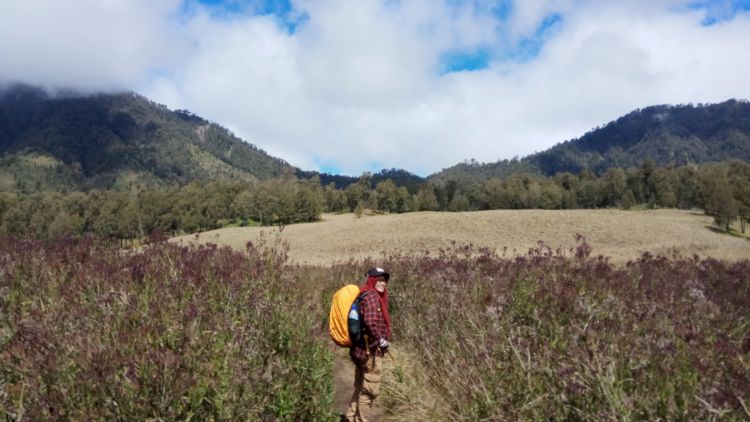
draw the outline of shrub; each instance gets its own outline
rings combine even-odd
[[[428,388],[437,390],[450,410],[446,420],[605,420],[620,419],[705,420],[716,418],[741,421],[749,417],[750,375],[747,364],[750,352],[750,261],[731,263],[710,259],[653,257],[649,253],[623,267],[613,266],[606,258],[591,256],[591,248],[582,241],[576,250],[554,251],[542,244],[521,256],[503,259],[490,250],[460,247],[417,258],[396,254],[381,263],[393,276],[390,291],[394,329],[393,348],[408,350],[428,373]]]
[[[541,243],[523,255],[504,257],[490,250],[465,245],[418,257],[395,251],[377,259],[353,260],[326,267],[289,266],[286,262],[287,244],[262,240],[242,253],[214,246],[183,247],[154,238],[138,252],[123,252],[110,244],[87,238],[48,242],[0,237],[0,405],[9,419],[173,419],[330,420],[332,416],[332,355],[327,348],[326,319],[332,293],[375,264],[387,268],[393,276],[389,286],[394,329],[392,348],[402,356],[384,386],[383,404],[392,412],[433,418],[438,410],[448,420],[554,420],[657,419],[668,420],[747,419],[750,391],[750,260],[731,263],[712,259],[655,257],[648,254],[623,266],[613,266],[605,257],[591,256],[591,248],[582,240],[575,250],[553,250]]]
[[[319,337],[309,335],[319,322],[307,310],[305,288],[288,275],[285,269],[286,251],[285,245],[250,245],[245,254],[214,246],[184,247],[154,239],[138,253],[125,254],[110,244],[86,238],[80,240],[66,239],[50,243],[7,237],[0,239],[0,397],[0,406],[10,419],[108,419],[143,420],[148,418],[233,420],[238,419],[317,420],[331,417],[332,387],[330,377],[332,361]]]

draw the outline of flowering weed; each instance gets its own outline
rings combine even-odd
[[[7,419],[103,419],[142,420],[150,418],[234,420],[238,419],[321,420],[331,416],[332,387],[329,375],[333,363],[320,338],[309,334],[319,321],[305,309],[306,291],[284,272],[286,249],[284,244],[249,246],[246,254],[210,245],[188,248],[153,239],[140,253],[126,254],[111,245],[91,239],[65,239],[50,243],[6,237],[0,239],[0,404]]]

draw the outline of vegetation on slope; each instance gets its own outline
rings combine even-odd
[[[225,179],[250,181],[280,176],[296,170],[284,161],[269,156],[263,151],[241,140],[225,129],[184,110],[173,111],[134,93],[87,95],[70,93],[50,96],[40,89],[24,86],[13,86],[0,94],[0,152],[4,156],[0,161],[0,190],[26,192],[101,189],[121,189],[181,185],[194,181]]]
[[[519,159],[503,160],[492,163],[480,163],[473,160],[450,167],[430,176],[431,180],[446,182],[451,179],[465,182],[480,181],[495,177],[502,178],[519,173],[543,174],[549,176],[564,172],[578,173],[585,169],[601,175],[613,167],[627,168],[636,166],[649,158],[658,166],[678,166],[722,162],[733,159],[750,161],[750,101],[730,100],[719,104],[679,105],[675,106],[663,105],[636,110],[605,125],[593,129],[579,138],[560,143],[547,150]]]
[[[225,179],[250,181],[293,174],[305,179],[316,177],[325,185],[332,183],[340,190],[358,182],[358,178],[300,170],[239,139],[225,129],[185,110],[172,111],[134,93],[88,95],[63,92],[52,98],[39,88],[18,85],[8,88],[0,96],[0,190],[25,192],[108,189],[181,185],[194,181]],[[730,100],[723,103],[702,105],[654,106],[634,111],[602,127],[597,127],[579,138],[565,142],[531,156],[485,164],[472,160],[441,171],[427,178],[439,185],[452,182],[463,184],[481,182],[491,178],[506,178],[518,174],[547,175],[568,172],[575,174],[587,169],[599,175],[614,167],[628,169],[650,158],[658,166],[677,166],[722,162],[732,159],[750,161],[750,102]],[[404,170],[386,169],[369,176],[374,184],[390,179],[399,187],[406,187],[412,195],[425,180]]]

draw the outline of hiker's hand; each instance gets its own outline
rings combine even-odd
[[[388,341],[384,338],[381,338],[379,341],[379,347],[382,349],[386,349],[389,345]]]

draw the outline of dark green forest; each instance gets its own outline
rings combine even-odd
[[[129,190],[143,188],[182,186],[191,182],[226,179],[248,181],[263,180],[295,172],[296,168],[233,135],[230,131],[184,110],[172,111],[135,93],[87,95],[62,93],[52,96],[37,88],[20,85],[0,92],[0,190],[29,193],[47,191]]]
[[[713,216],[718,226],[728,231],[732,222],[739,220],[742,232],[750,216],[750,165],[741,161],[701,166],[660,167],[648,160],[637,167],[626,169],[613,167],[598,177],[588,169],[576,174],[566,172],[547,177],[519,173],[504,179],[497,178],[462,184],[453,180],[446,183],[424,182],[413,191],[388,179],[374,183],[372,175],[366,173],[344,189],[337,189],[333,181],[324,187],[317,178],[306,180],[290,176],[251,183],[239,181],[194,182],[178,188],[131,191],[49,192],[32,194],[0,193],[0,233],[28,234],[41,238],[54,238],[69,234],[78,235],[89,233],[115,239],[137,239],[157,230],[173,234],[197,232],[234,225],[281,225],[318,220],[322,212],[362,212],[365,208],[384,213],[402,213],[416,211],[466,211],[500,209],[554,209],[659,207],[698,208]]]

